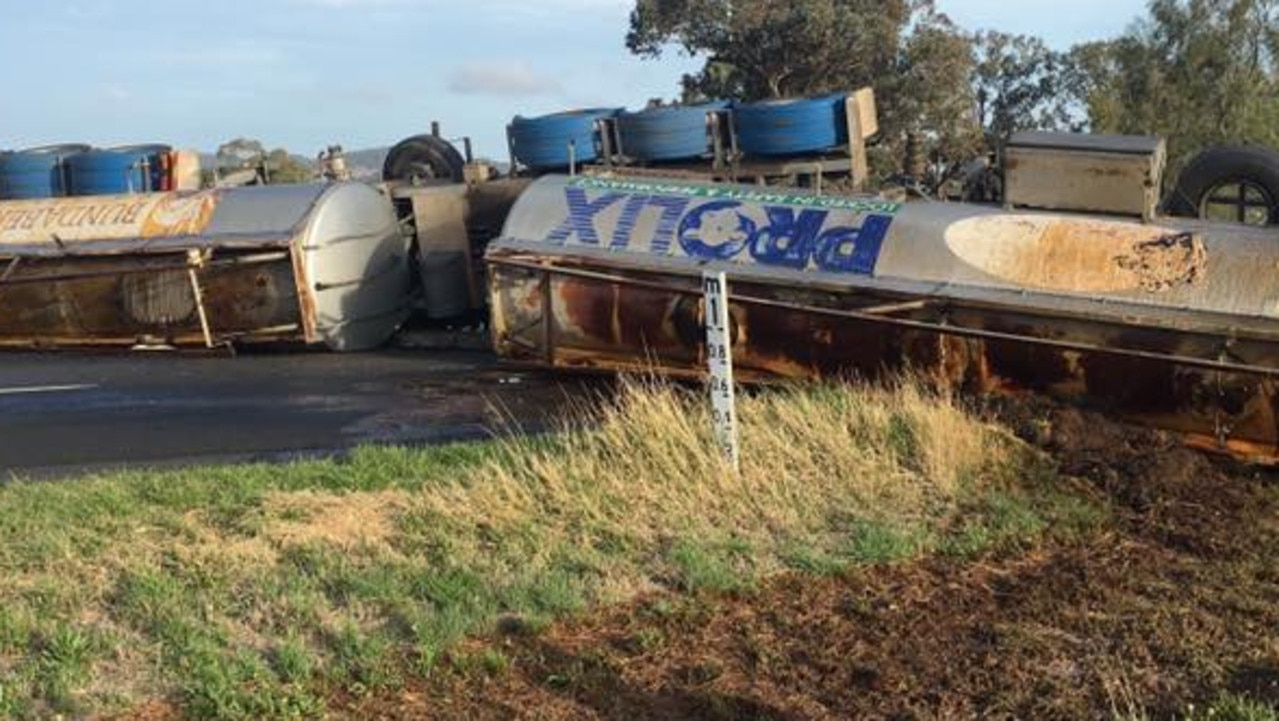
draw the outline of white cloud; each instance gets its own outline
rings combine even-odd
[[[560,94],[564,89],[557,80],[534,72],[526,63],[519,61],[479,61],[460,66],[453,73],[449,81],[449,89],[456,93],[470,95],[521,96]]]

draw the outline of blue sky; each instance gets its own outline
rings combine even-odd
[[[246,136],[308,156],[335,141],[351,148],[385,145],[426,129],[433,118],[442,121],[447,133],[474,136],[480,153],[504,157],[504,126],[515,113],[530,115],[583,106],[642,106],[648,98],[674,96],[680,76],[700,64],[673,52],[658,62],[630,57],[623,42],[632,0],[7,0],[0,33],[0,143],[6,149],[70,140],[104,145],[157,141],[209,150],[231,137]],[[1119,34],[1142,10],[1145,0],[937,0],[940,8],[965,27],[1038,34],[1057,46]]]

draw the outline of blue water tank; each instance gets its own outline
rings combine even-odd
[[[171,148],[165,145],[149,144],[117,147],[109,149],[89,151],[70,158],[67,162],[68,169],[69,195],[80,196],[154,192],[166,189],[165,176],[167,172],[165,157]]]
[[[642,161],[665,161],[700,158],[712,151],[709,114],[727,108],[727,101],[688,106],[672,106],[652,108],[637,112],[618,115],[617,125],[623,154]]]
[[[33,148],[0,155],[0,199],[31,199],[61,197],[67,194],[66,172],[66,161],[89,150],[89,146],[77,144],[64,144]]]
[[[748,155],[776,156],[820,153],[848,144],[846,94],[834,94],[810,98],[766,101],[738,106],[733,113],[739,150]]]
[[[516,116],[507,129],[513,155],[518,162],[534,170],[547,170],[564,168],[570,165],[570,143],[573,147],[572,157],[577,163],[594,161],[599,158],[602,150],[599,121],[617,116],[621,109],[600,108],[565,112],[531,118]]]

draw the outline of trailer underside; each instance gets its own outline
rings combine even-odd
[[[947,387],[974,392],[1030,390],[1101,409],[1128,420],[1183,434],[1195,445],[1259,461],[1279,459],[1279,427],[1275,388],[1279,373],[1279,340],[1265,337],[1226,336],[1180,327],[1140,326],[984,304],[871,292],[838,293],[757,282],[734,282],[730,302],[735,370],[743,380],[814,379],[851,375],[869,377],[909,370],[937,379]],[[560,369],[654,372],[700,378],[706,366],[700,276],[613,267],[531,253],[505,252],[489,256],[494,342],[499,354],[519,362]]]

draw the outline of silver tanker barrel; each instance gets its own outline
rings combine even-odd
[[[379,345],[391,335],[408,314],[410,287],[409,247],[389,198],[368,185],[346,184],[231,188],[188,193],[166,193],[0,202],[0,347],[104,346],[160,343],[211,347],[227,343],[292,342],[323,345],[338,351],[366,349]]]
[[[954,385],[978,389],[1027,388],[1094,403],[1130,418],[1184,433],[1203,445],[1274,459],[1279,444],[1274,384],[1279,373],[1279,231],[1168,220],[1152,224],[1087,216],[1004,211],[993,207],[938,203],[898,204],[871,198],[825,197],[760,188],[580,177],[547,177],[535,183],[516,204],[501,237],[488,251],[494,342],[499,353],[509,359],[561,368],[658,370],[696,376],[704,366],[700,277],[703,270],[725,270],[732,286],[733,354],[739,373],[748,378],[813,377],[906,368],[926,369]]]

